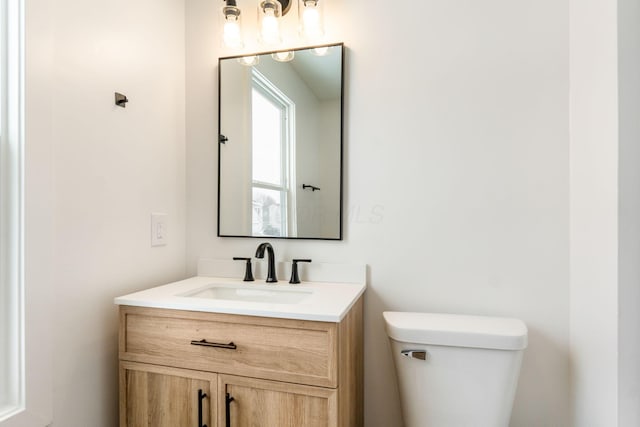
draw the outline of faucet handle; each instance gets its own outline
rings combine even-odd
[[[300,262],[305,262],[309,263],[313,261],[310,259],[293,259],[292,262],[292,267],[291,278],[289,282],[291,284],[297,284],[301,283],[300,280],[298,273],[298,267],[297,263]]]
[[[241,257],[233,257],[233,260],[241,260],[246,261],[246,265],[245,274],[243,281],[254,281],[253,272],[252,274],[251,258]]]

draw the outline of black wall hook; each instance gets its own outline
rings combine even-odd
[[[126,103],[129,102],[128,98],[124,95],[120,93],[116,92],[115,93],[115,105],[125,108],[126,107]]]
[[[314,193],[317,189],[317,191],[320,191],[320,188],[312,185],[304,184],[302,186],[303,189],[311,188]]]

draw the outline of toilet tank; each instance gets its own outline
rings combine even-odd
[[[383,312],[386,328],[390,341],[397,375],[405,427],[508,427],[524,349],[527,345],[527,329],[525,324],[518,319],[430,313]]]

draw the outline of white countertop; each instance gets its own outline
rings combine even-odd
[[[286,280],[273,284],[268,284],[259,279],[254,282],[244,282],[239,279],[215,277],[196,276],[188,279],[144,290],[115,298],[115,304],[170,309],[281,318],[333,322],[340,322],[351,307],[365,291],[366,285],[359,283],[307,282],[291,286]],[[300,292],[310,292],[309,297],[298,303],[271,303],[259,301],[243,301],[213,298],[183,296],[211,286],[242,287],[259,290],[279,289]]]

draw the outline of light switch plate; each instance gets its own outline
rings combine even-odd
[[[151,246],[162,246],[167,244],[167,229],[168,215],[165,213],[151,213]]]

